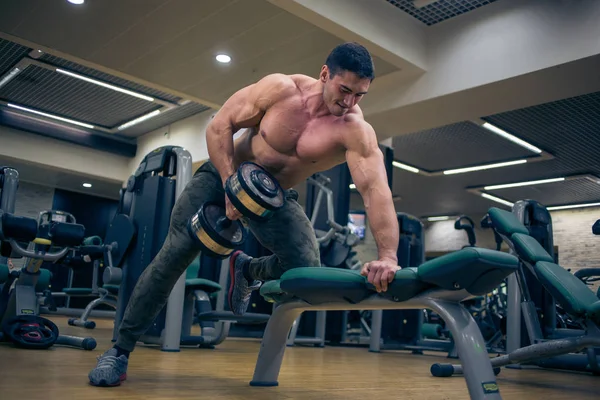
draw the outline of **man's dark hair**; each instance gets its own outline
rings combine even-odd
[[[337,46],[332,50],[327,58],[326,63],[332,77],[344,71],[348,71],[354,73],[362,79],[367,78],[372,81],[375,78],[373,61],[369,51],[363,46],[355,42],[349,42]]]

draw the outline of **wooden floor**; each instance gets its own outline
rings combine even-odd
[[[155,348],[139,346],[131,356],[127,382],[117,388],[96,388],[88,384],[87,374],[96,363],[96,356],[111,346],[112,321],[97,320],[99,326],[93,331],[68,326],[65,318],[53,318],[64,334],[83,335],[93,334],[98,342],[97,350],[89,351],[56,347],[44,351],[18,350],[7,344],[0,345],[0,400],[45,399],[124,399],[259,399],[264,400],[309,399],[342,400],[393,399],[444,400],[469,398],[464,377],[434,378],[429,373],[430,364],[446,359],[436,354],[416,355],[400,352],[369,353],[365,348],[329,347],[322,349],[311,347],[294,347],[286,350],[278,387],[266,388],[249,387],[259,347],[258,340],[230,339],[214,350],[184,348],[181,353],[165,353]],[[526,400],[531,399],[600,399],[600,378],[576,373],[535,370],[503,370],[497,379],[504,399]]]

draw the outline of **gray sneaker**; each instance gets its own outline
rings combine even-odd
[[[244,253],[240,249],[230,256],[230,277],[231,283],[229,288],[228,297],[229,305],[234,315],[243,315],[246,311],[251,297],[252,291],[260,288],[261,282],[256,280],[250,285],[243,273],[243,268],[245,264],[250,262],[252,258]]]
[[[112,348],[97,358],[98,360],[97,366],[90,372],[88,376],[91,385],[95,386],[108,387],[119,386],[126,378],[127,374],[128,358],[124,355],[117,357],[117,350]]]

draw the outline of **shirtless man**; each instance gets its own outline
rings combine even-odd
[[[177,201],[172,212],[169,232],[160,251],[138,280],[124,315],[115,346],[99,357],[97,365],[89,374],[90,383],[97,386],[116,386],[125,379],[129,356],[140,336],[144,334],[165,304],[176,281],[199,253],[186,228],[187,220],[207,201],[218,201],[225,205],[229,219],[243,218],[226,196],[223,188],[226,181],[243,161],[253,161],[272,173],[286,192],[286,204],[266,222],[244,221],[261,244],[274,254],[266,257],[252,258],[238,250],[230,256],[231,284],[229,291],[229,304],[235,314],[243,314],[247,309],[252,291],[258,289],[263,281],[277,279],[287,270],[297,267],[320,267],[319,247],[310,221],[297,201],[298,195],[292,188],[313,174],[346,162],[357,189],[362,196],[378,250],[378,259],[365,264],[361,272],[378,291],[385,291],[399,268],[396,255],[398,244],[399,229],[382,155],[373,129],[364,119],[358,103],[367,92],[374,77],[374,70],[371,56],[365,48],[355,43],[345,43],[332,50],[317,79],[302,75],[272,74],[232,95],[215,116],[207,128],[206,137],[210,160],[200,167]],[[246,132],[234,143],[233,134],[246,127]]]

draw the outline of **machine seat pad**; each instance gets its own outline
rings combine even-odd
[[[88,296],[92,294],[92,288],[65,288],[64,287],[63,292],[70,296]]]
[[[417,274],[421,281],[449,290],[459,290],[464,289],[474,296],[482,295],[490,292],[501,284],[504,279],[518,269],[519,262],[518,258],[505,252],[475,247],[470,247],[427,261],[418,267]]]
[[[511,240],[518,255],[522,260],[533,265],[539,261],[543,261],[552,263],[554,260],[536,239],[531,236],[518,233],[512,234]]]
[[[379,293],[382,297],[389,298],[393,301],[400,302],[406,301],[414,297],[420,293],[433,286],[420,280],[417,272],[417,268],[405,268],[396,272],[394,279],[389,285],[387,291]],[[376,289],[369,283],[366,284],[374,291]]]
[[[83,241],[83,245],[86,246],[98,246],[103,244],[103,241],[101,237],[97,236],[89,236],[91,237],[86,237]]]
[[[535,264],[534,269],[539,280],[545,288],[567,312],[575,316],[582,317],[591,312],[595,314],[599,312],[597,303],[598,299],[590,288],[584,283],[564,268],[557,264],[549,262],[541,261]]]
[[[202,290],[208,294],[220,291],[223,288],[219,284],[211,280],[200,278],[194,278],[190,279],[186,279],[186,290]]]
[[[492,222],[493,227],[502,235],[509,237],[516,233],[520,233],[522,234],[529,235],[529,231],[518,219],[515,214],[505,210],[500,209],[496,207],[489,208],[488,214]]]
[[[588,318],[592,320],[596,325],[600,325],[600,300],[598,301],[597,301],[588,308]],[[600,290],[599,288],[599,292],[600,294]]]
[[[9,277],[10,273],[9,267],[8,266],[4,264],[0,264],[0,284],[1,284],[7,281]]]
[[[118,285],[109,284],[105,284],[104,286],[103,284],[103,289],[107,290],[110,294],[114,295],[118,295],[119,290],[120,286]]]
[[[279,283],[281,290],[312,305],[333,302],[347,302],[355,305],[374,293],[374,292],[367,287],[365,277],[361,276],[359,271],[335,268],[323,267],[307,267],[303,268],[296,268],[286,271],[282,276]]]
[[[294,296],[283,291],[280,286],[280,280],[273,280],[265,282],[260,289],[260,294],[267,302],[276,303],[280,303],[293,298]]]

